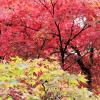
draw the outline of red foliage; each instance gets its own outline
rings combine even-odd
[[[77,63],[75,62],[78,58],[77,54],[75,53],[71,47],[72,46],[73,46],[77,47],[80,52],[82,56],[82,59],[87,67],[89,67],[91,62],[90,63],[89,57],[90,53],[85,53],[89,51],[91,46],[94,48],[93,57],[93,61],[94,59],[91,69],[93,75],[94,73],[93,80],[93,81],[97,81],[94,83],[98,84],[100,82],[98,72],[99,74],[100,67],[99,63],[100,63],[99,55],[100,37],[100,15],[99,13],[100,7],[99,3],[94,3],[96,2],[89,4],[88,2],[80,0],[76,1],[76,0],[69,1],[71,0],[0,0],[0,7],[1,5],[0,12],[0,55],[5,57],[5,59],[9,59],[10,56],[15,56],[17,55],[22,57],[26,59],[28,58],[43,57],[47,57],[51,55],[51,54],[55,54],[61,60],[61,46],[63,51],[65,49],[64,53],[65,53],[64,57],[65,63],[65,69],[76,72],[80,69]],[[95,76],[95,72],[96,74],[98,76]],[[68,46],[65,45],[68,43]],[[70,41],[69,43],[67,42]],[[97,82],[98,79],[98,83]]]

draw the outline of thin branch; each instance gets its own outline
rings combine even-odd
[[[58,53],[60,53],[60,51],[52,51],[54,52],[50,53],[50,55]]]
[[[65,70],[67,70],[68,69],[76,63],[78,62],[76,61],[81,59],[89,53],[90,52],[86,52],[85,54],[80,57],[78,57],[75,61],[75,62],[68,66]]]
[[[61,35],[59,24],[58,25],[56,21],[55,20],[55,25],[57,29],[58,33],[59,40],[60,44],[60,49],[63,50],[62,44],[62,40]]]
[[[87,26],[87,24],[86,25],[84,25],[84,27],[76,34],[71,39],[71,41],[76,38],[78,35],[80,35],[80,33],[81,33],[88,28],[91,27],[91,25]],[[87,26],[87,27],[86,26]]]
[[[53,33],[49,33],[47,34],[52,34],[53,36],[57,36],[58,38],[59,35],[55,33],[51,32]]]
[[[69,39],[66,43],[65,47],[64,48],[64,53],[66,51],[67,47],[73,39],[74,39],[78,36],[85,30],[90,27],[92,27],[90,25],[88,26],[86,25],[88,24],[84,25],[84,27],[76,34],[71,38],[69,38]],[[87,26],[87,27],[86,28],[86,26]]]
[[[51,15],[53,18],[53,15],[49,8],[45,5],[47,4],[45,4],[40,0],[39,1],[48,11]],[[45,1],[44,0],[44,2],[45,2]]]
[[[43,40],[40,50],[42,50],[44,48],[47,38],[46,36]]]
[[[34,31],[39,31],[39,29],[35,29],[25,25],[21,25],[24,27],[30,29]]]
[[[55,12],[55,5],[57,4],[57,0],[54,4],[52,0],[50,0],[51,2],[52,7],[53,11],[53,16]]]

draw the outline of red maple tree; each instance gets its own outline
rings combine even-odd
[[[26,59],[29,58],[44,57],[48,57],[53,54],[57,56],[61,62],[61,66],[63,70],[68,70],[72,72],[79,71],[79,69],[86,75],[89,81],[88,82],[88,88],[92,90],[92,82],[97,80],[96,85],[100,83],[99,74],[100,70],[99,59],[99,55],[100,49],[99,51],[100,40],[99,42],[100,34],[100,12],[99,14],[100,7],[100,3],[98,2],[93,2],[93,4],[85,1],[79,0],[76,1],[72,0],[73,1],[67,0],[29,0],[8,0],[4,1],[0,1],[1,6],[0,13],[0,51],[4,57],[6,59],[7,59],[11,56],[15,56],[17,55],[22,57]],[[95,87],[95,82],[94,85]]]

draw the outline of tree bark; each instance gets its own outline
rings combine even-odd
[[[83,60],[82,59],[80,52],[76,47],[72,46],[71,46],[74,51],[75,49],[76,54],[77,52],[78,58],[77,60],[76,58],[76,61],[80,67],[81,71],[88,77],[86,77],[88,81],[87,84],[88,86],[87,87],[91,92],[92,88],[92,78],[91,67],[89,67],[85,65]]]

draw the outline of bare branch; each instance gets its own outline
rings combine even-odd
[[[89,53],[90,52],[86,52],[85,54],[80,57],[77,58],[72,64],[68,66],[65,70],[69,69],[69,68],[78,62],[76,61],[81,59]],[[70,55],[71,55],[71,54],[70,53]]]
[[[66,51],[67,47],[73,39],[74,39],[78,36],[85,30],[90,27],[91,27],[91,25],[87,26],[87,25],[88,24],[84,25],[84,27],[76,34],[71,38],[70,37],[66,43],[65,47],[64,48],[64,53]]]
[[[53,15],[49,8],[45,5],[47,4],[45,4],[40,0],[39,1],[48,11],[51,15],[53,18]],[[45,3],[45,0],[44,1]]]
[[[54,4],[52,0],[50,0],[51,2],[53,12],[53,16],[55,12],[55,5],[57,4],[57,0]]]
[[[84,27],[76,34],[71,38],[71,41],[77,37],[79,35],[85,30],[90,27],[92,26],[90,25],[87,26],[87,25],[88,24],[84,25]]]

